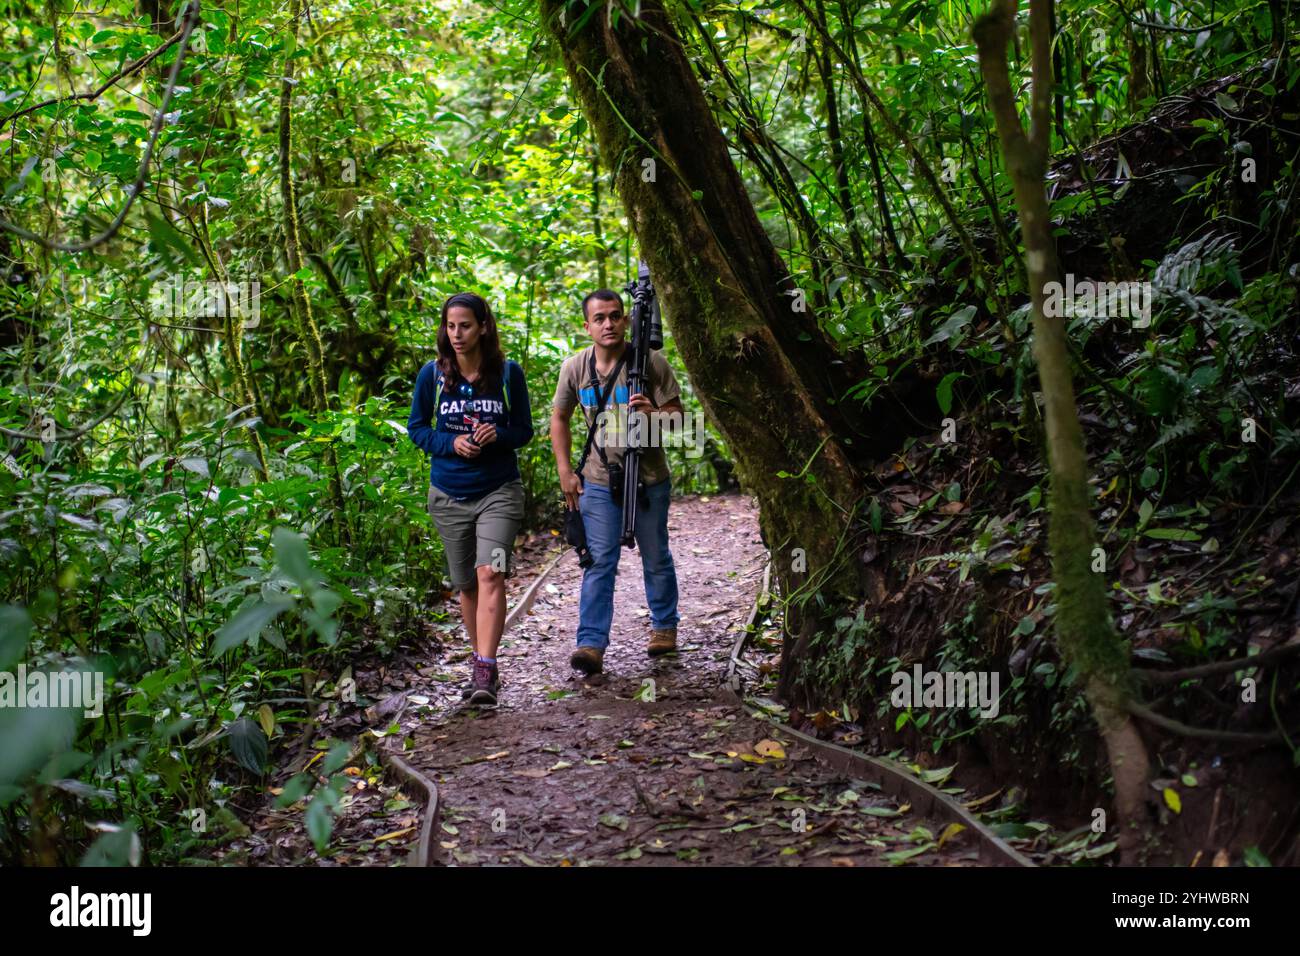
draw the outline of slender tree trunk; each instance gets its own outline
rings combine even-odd
[[[596,243],[596,262],[598,287],[608,287],[608,251],[604,238],[599,156],[593,133],[591,153],[591,213],[593,236]]]
[[[994,0],[990,11],[976,22],[974,33],[986,87],[1018,207],[1030,290],[1035,353],[1044,399],[1051,483],[1050,539],[1058,609],[1054,621],[1064,658],[1082,674],[1084,692],[1102,732],[1114,778],[1121,856],[1132,863],[1144,832],[1148,763],[1147,751],[1127,710],[1130,678],[1128,644],[1114,631],[1107,608],[1105,582],[1092,568],[1095,535],[1084,445],[1070,373],[1064,319],[1044,314],[1048,285],[1061,279],[1044,185],[1050,142],[1052,72],[1050,23],[1047,0],[1030,0],[1032,83],[1029,133],[1022,127],[1008,73],[1006,51],[1015,27],[1017,0]]]
[[[877,206],[881,219],[881,227],[892,254],[896,269],[900,274],[910,269],[910,264],[902,248],[896,233],[882,171],[882,162],[869,112],[864,102],[862,111],[863,137],[870,162]],[[846,51],[853,59],[854,68],[861,73],[854,27],[856,12],[847,2],[841,2],[839,6],[841,23],[846,41]],[[910,213],[911,209],[910,199],[905,198]],[[896,279],[891,279],[890,285],[898,284]],[[881,265],[887,269],[887,261]]]
[[[734,107],[745,124],[737,128],[738,146],[752,163],[787,216],[793,219],[802,240],[814,286],[812,300],[815,308],[820,310],[830,304],[826,292],[828,286],[826,246],[824,232],[805,202],[794,177],[781,155],[779,147],[766,131],[765,126],[744,88],[730,70],[703,22],[696,16],[692,16],[696,28],[709,51],[719,73],[735,99]]]
[[[840,209],[849,239],[854,264],[860,275],[865,272],[865,260],[862,240],[858,229],[856,209],[853,201],[839,118],[838,92],[835,85],[830,56],[823,47],[818,47],[815,57],[823,88],[828,138],[836,183],[835,198]],[[816,9],[819,18],[824,25],[826,18],[823,0],[817,0]]]
[[[322,342],[302,280],[298,274],[303,267],[295,193],[292,175],[292,106],[298,27],[301,14],[300,0],[290,0],[288,33],[289,39],[284,65],[279,105],[279,172],[286,260],[293,303],[300,327],[300,335],[307,354],[309,378],[315,411],[322,412],[327,408]]]
[[[262,416],[262,410],[243,359],[242,344],[244,325],[242,315],[236,315],[234,306],[225,290],[230,282],[230,278],[222,260],[212,243],[209,230],[206,202],[199,207],[199,224],[196,233],[203,254],[217,280],[221,283],[225,300],[225,316],[222,329],[226,360],[234,380],[235,389],[241,403],[251,406],[255,415]],[[256,429],[249,429],[249,440],[258,461],[260,477],[264,481],[270,480],[265,449],[260,432]]]
[[[301,13],[300,0],[290,0],[287,49],[285,57],[279,104],[279,172],[286,260],[294,310],[298,318],[300,337],[306,353],[308,378],[314,411],[320,415],[328,410],[322,340],[300,272],[304,268],[292,171],[292,103],[298,30]],[[350,540],[347,524],[347,514],[334,449],[329,446],[323,456],[323,466],[329,474],[330,490],[338,541]]]
[[[916,172],[928,188],[931,197],[939,207],[967,256],[973,276],[987,297],[986,304],[1002,326],[1008,340],[1013,338],[1006,307],[971,235],[952,204],[934,169],[916,144],[915,140],[894,117],[863,74],[855,59],[851,58],[830,32],[828,27],[814,16],[805,0],[794,0],[794,4],[815,28],[828,48],[844,63],[863,103],[864,114],[868,102],[874,108],[890,134],[902,144],[913,162]]]

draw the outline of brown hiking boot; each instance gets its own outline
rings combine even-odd
[[[674,628],[653,629],[647,648],[647,655],[653,657],[675,652],[677,648],[676,639],[677,634],[675,626]]]
[[[575,650],[570,659],[570,663],[572,667],[588,675],[600,673],[603,669],[603,651],[591,646],[581,645]]]

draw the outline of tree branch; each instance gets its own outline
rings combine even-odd
[[[1170,683],[1237,671],[1242,669],[1266,666],[1300,651],[1300,643],[1292,643],[1252,656],[1217,662],[1170,671],[1136,668],[1132,671],[1137,678],[1154,683]]]
[[[184,29],[178,31],[156,49],[126,66],[110,77],[100,86],[94,90],[48,99],[42,102],[16,111],[0,121],[0,126],[48,106],[60,103],[79,100],[94,101],[119,81],[133,75],[183,38]]]
[[[179,41],[180,49],[169,74],[163,98],[151,125],[149,138],[143,151],[135,180],[128,189],[125,203],[115,218],[101,234],[83,242],[71,243],[48,239],[1,219],[0,229],[26,240],[34,242],[48,250],[75,253],[85,252],[109,241],[119,230],[136,199],[142,191],[148,178],[150,161],[184,60],[190,35],[198,22],[199,0],[191,0]]]
[[[1172,733],[1191,738],[1235,743],[1264,744],[1278,743],[1282,741],[1281,735],[1275,731],[1265,732],[1246,732],[1224,731],[1195,727],[1161,715],[1140,704],[1130,701],[1127,707],[1129,713]]]

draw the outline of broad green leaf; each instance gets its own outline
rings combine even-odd
[[[263,773],[268,751],[268,740],[261,727],[254,721],[248,718],[241,718],[226,726],[227,734],[230,740],[232,751],[240,765],[252,772],[259,774]]]
[[[212,649],[213,656],[218,657],[233,647],[240,646],[259,633],[282,613],[294,605],[292,599],[286,598],[273,602],[257,598],[241,609],[218,631]]]
[[[28,645],[34,625],[25,607],[13,605],[0,606],[0,670],[8,670],[11,665],[22,659]]]
[[[306,541],[298,534],[286,528],[276,528],[273,534],[273,544],[277,564],[286,575],[305,590],[311,588],[320,578],[320,574],[313,569]]]

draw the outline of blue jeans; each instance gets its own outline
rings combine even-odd
[[[603,651],[608,645],[613,613],[615,581],[621,550],[622,508],[614,503],[606,486],[592,482],[586,485],[579,501],[589,548],[595,563],[584,571],[576,645],[594,647]],[[678,623],[678,588],[674,564],[668,541],[667,517],[671,488],[670,478],[645,487],[643,505],[637,509],[635,538],[642,562],[647,600],[653,628],[675,628]]]

